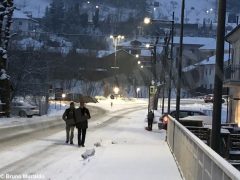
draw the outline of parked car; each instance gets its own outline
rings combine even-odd
[[[11,114],[20,116],[21,117],[27,117],[31,118],[34,115],[39,115],[39,110],[37,106],[34,106],[28,103],[24,102],[12,102],[11,107]]]
[[[209,94],[205,96],[204,97],[204,102],[207,103],[213,103],[214,102],[214,98],[213,94]],[[222,103],[225,103],[225,99],[223,97],[222,99]]]
[[[173,110],[169,113],[171,114],[166,113],[161,116],[158,123],[158,128],[161,129],[165,129],[166,131],[167,127],[167,124],[169,119],[168,115],[172,116],[174,119],[176,116],[176,110]],[[179,118],[184,118],[190,116],[206,116],[206,114],[204,112],[196,110],[187,109],[185,110],[180,110]]]

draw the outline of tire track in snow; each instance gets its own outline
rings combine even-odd
[[[8,165],[3,167],[0,169],[0,173],[7,174],[5,173],[12,174],[17,174],[29,172],[30,173],[29,174],[36,172],[36,170],[41,170],[41,167],[45,168],[49,165],[57,161],[54,157],[54,153],[59,152],[60,152],[65,149],[64,143],[62,147],[56,144],[52,144],[45,148],[32,154],[22,159],[16,161]],[[144,108],[147,106],[139,106],[131,108],[125,109],[124,109],[112,112],[111,116],[113,116],[112,117],[96,125],[89,128],[89,132],[91,133],[100,128],[103,128],[113,123],[115,123],[122,118],[127,114]],[[94,121],[95,121],[100,118],[98,117],[100,116],[95,116]],[[116,117],[113,115],[117,113]],[[32,171],[28,172],[30,171],[28,170],[32,169]]]

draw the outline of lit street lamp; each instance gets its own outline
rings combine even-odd
[[[62,98],[60,98],[60,110],[61,108],[61,100],[65,100],[63,99],[67,96],[66,95],[64,92],[62,95]]]
[[[119,41],[124,39],[125,37],[121,35],[112,35],[109,37],[113,40],[115,51],[115,63],[113,67],[110,67],[114,69],[119,69],[119,67],[117,67],[117,60],[116,56],[117,54],[116,53],[117,49],[117,45]]]
[[[137,90],[137,98],[139,98],[139,96],[140,88],[135,89]]]
[[[115,94],[118,94],[119,92],[119,88],[118,87],[114,87],[113,91],[114,91]]]

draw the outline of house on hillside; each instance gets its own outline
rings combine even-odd
[[[36,35],[35,32],[38,30],[39,26],[39,22],[30,17],[21,11],[19,10],[14,10],[13,17],[13,23],[11,27],[12,32],[17,33],[19,35],[24,35],[32,37]]]
[[[212,94],[213,92],[214,87],[215,69],[216,59],[216,55],[215,55],[201,61],[201,62],[189,66],[184,68],[183,69],[184,88],[192,95],[201,95]],[[224,60],[225,64],[227,64],[229,59],[229,54],[224,54]]]
[[[232,57],[228,64],[225,68],[224,75],[225,75],[224,84],[225,87],[229,87],[230,103],[230,107],[229,120],[232,122],[236,122],[239,126],[240,124],[240,25],[238,25],[235,29],[230,32],[226,37],[226,41],[232,44]]]

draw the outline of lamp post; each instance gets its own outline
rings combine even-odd
[[[178,74],[177,89],[176,106],[176,119],[179,120],[180,103],[181,88],[182,78],[182,67],[183,51],[183,37],[184,21],[184,16],[185,4],[185,0],[182,0],[181,16],[181,20],[180,37],[180,45],[179,52],[178,69]]]
[[[136,89],[137,93],[137,98],[139,98],[139,96],[140,88],[138,88]]]
[[[125,37],[121,35],[112,35],[109,37],[113,40],[115,52],[114,66],[110,68],[117,69],[119,69],[119,67],[117,67],[117,54],[116,53],[117,49],[117,45],[119,41],[124,39]]]
[[[119,41],[124,39],[125,37],[121,35],[112,35],[109,37],[113,40],[115,52],[114,57],[114,66],[110,67],[113,69],[115,69],[114,74],[116,82],[116,86],[118,87],[119,86],[118,81],[116,75],[116,73],[117,75],[116,70],[120,68],[117,66],[117,45]]]
[[[65,100],[64,99],[66,96],[65,92],[64,94],[63,92],[62,97],[60,100],[60,111],[61,109],[61,100]]]
[[[119,94],[120,89],[118,87],[114,87],[113,90],[114,94],[117,95]],[[116,97],[117,99],[117,96]]]

